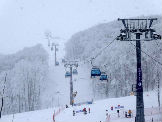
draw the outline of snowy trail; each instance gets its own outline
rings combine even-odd
[[[49,50],[49,80],[46,85],[47,85],[46,88],[43,98],[47,99],[45,100],[47,101],[43,100],[44,102],[49,101],[47,106],[51,107],[64,105],[69,103],[69,97],[68,97],[70,92],[69,88],[69,84],[65,78],[65,70],[63,65],[60,60],[57,60],[61,63],[60,64],[59,66],[55,66],[54,61],[54,57],[53,52],[50,52]],[[44,104],[46,104],[45,102]]]
[[[86,67],[84,66],[86,65],[80,64],[78,68],[78,75],[75,76],[76,75],[72,75],[75,77],[73,78],[74,80],[73,79],[74,83],[73,81],[74,85],[74,91],[77,91],[78,92],[76,97],[75,99],[75,103],[83,102],[87,101],[91,101],[93,99],[92,84],[92,80],[90,78],[90,71],[88,71]]]
[[[77,95],[75,99],[76,104],[77,103],[79,102],[83,102],[87,101],[92,100],[92,94],[91,79],[86,77],[89,77],[89,74],[87,70],[84,66],[80,66],[79,68],[78,66],[78,75],[73,75],[73,82],[74,92],[77,91]],[[59,66],[53,68],[53,69],[52,73],[55,74],[56,77],[53,79],[55,82],[55,91],[53,91],[57,94],[58,93],[58,95],[56,95],[55,94],[55,99],[58,99],[58,96],[59,94],[59,103],[60,101],[59,105],[62,105],[69,104],[70,94],[70,78],[65,78],[65,71],[64,64],[61,63]],[[70,69],[65,69],[68,70]]]
[[[49,49],[48,51],[49,55],[49,80],[46,85],[47,85],[46,90],[43,97],[44,104],[48,104],[46,105],[49,109],[49,107],[60,106],[65,106],[65,105],[70,103],[70,78],[65,78],[65,72],[70,70],[67,67],[65,70],[64,63],[61,62],[62,56],[63,58],[64,57],[63,53],[61,57],[61,55],[60,53],[58,56],[59,66],[55,66],[54,64],[54,60],[55,58],[53,52],[52,53]],[[90,78],[90,72],[84,64],[81,64],[79,61],[79,67],[77,68],[78,72],[78,75],[73,75],[73,90],[74,92],[77,91],[77,95],[75,98],[75,103],[83,102],[87,101],[91,101],[93,97],[92,92],[92,81]],[[62,52],[64,51],[60,51]],[[45,99],[47,100],[44,100]]]

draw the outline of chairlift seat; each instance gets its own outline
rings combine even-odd
[[[91,71],[91,77],[94,76],[100,76],[101,74],[101,72],[99,68],[93,67]]]
[[[107,75],[105,74],[101,74],[100,79],[100,80],[104,81],[102,80],[108,80]]]
[[[56,66],[60,65],[59,64],[58,60],[57,62],[56,60]]]
[[[65,77],[70,77],[71,75],[71,74],[68,70],[65,74]]]
[[[73,74],[78,74],[78,73],[77,69],[73,69],[73,73],[72,71]]]
[[[65,59],[62,59],[62,63],[65,63]]]

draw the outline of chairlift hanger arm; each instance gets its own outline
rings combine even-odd
[[[122,22],[125,28],[127,28],[125,21],[126,20],[122,20]]]
[[[157,20],[157,18],[145,19],[122,19],[118,18],[118,21],[122,21],[123,24],[126,29],[128,29],[128,25],[127,27],[128,23],[128,21],[139,21],[137,22],[142,21],[146,21],[146,25],[145,29],[147,26],[147,21],[150,21],[149,25],[149,29],[151,27],[154,20]],[[127,20],[127,24],[126,26],[126,22]]]
[[[156,20],[157,20],[157,18],[145,19],[122,19],[118,18],[118,21],[127,20],[153,20],[151,21]]]
[[[149,28],[152,26],[153,20],[150,20]]]
[[[63,66],[66,67],[72,67],[73,66],[78,67],[78,63],[77,62],[79,61],[70,61],[66,62],[67,63]]]
[[[124,25],[125,29],[121,30],[120,34],[121,35],[117,36],[117,40],[124,41],[135,41],[138,39],[134,39],[130,37],[130,33],[135,33],[133,34],[140,33],[142,35],[144,32],[145,34],[145,39],[140,39],[144,41],[149,41],[154,40],[161,39],[161,36],[157,34],[155,34],[155,30],[153,29],[151,29],[152,24],[154,20],[157,20],[157,18],[143,19],[120,19],[119,17],[118,21],[122,21],[123,25]],[[136,24],[133,24],[133,28],[131,28],[132,26],[133,21]],[[149,34],[149,38],[148,36]]]

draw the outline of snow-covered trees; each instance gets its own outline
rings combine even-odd
[[[0,78],[1,86],[5,85],[6,88],[5,91],[4,99],[3,114],[6,114],[20,112],[29,111],[39,109],[41,108],[41,103],[40,96],[43,91],[46,80],[48,73],[48,56],[47,52],[43,49],[42,45],[39,44],[35,46],[30,48],[25,48],[21,51],[17,52],[16,54],[4,56],[0,58],[0,66],[2,70],[0,72]],[[7,73],[7,80],[5,84],[3,84],[4,80],[4,72]]]
[[[97,66],[101,69],[106,72],[109,78],[109,87],[105,87],[106,88],[108,88],[109,94],[110,97],[114,96],[118,97],[119,96],[123,96],[128,95],[131,91],[131,85],[136,83],[136,52],[135,48],[132,44],[128,42],[114,41],[110,46],[103,51],[102,52],[93,62],[94,65]],[[116,21],[113,21],[113,22],[101,24],[86,30],[73,35],[69,41],[67,42],[66,49],[66,57],[69,58],[78,59],[82,61],[86,62],[90,61],[91,58],[96,56],[101,50],[103,48],[111,42],[118,35],[121,28],[123,28],[123,24]],[[142,62],[143,78],[143,82],[144,90],[149,90],[154,89],[155,85],[155,83],[157,80],[157,70],[161,71],[158,63],[151,58],[146,55],[147,54],[142,53]],[[153,40],[155,41],[147,42],[141,42],[142,48],[142,50],[146,52],[157,60],[161,62],[162,62],[161,58],[162,54],[161,50],[162,50],[161,46],[162,42],[161,40]],[[158,21],[154,23],[153,28],[157,29],[157,33],[162,34],[162,28],[161,30],[162,21],[162,17],[160,16],[154,16],[158,18]],[[89,71],[92,66],[88,62],[88,67]],[[104,89],[104,84],[102,89],[103,90]],[[107,93],[107,89],[105,93],[106,95]],[[111,75],[111,81],[110,78],[110,73]],[[134,42],[131,43],[135,44]],[[161,76],[160,79],[161,81]],[[97,88],[100,89],[102,88]]]

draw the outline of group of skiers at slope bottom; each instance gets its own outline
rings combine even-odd
[[[85,115],[87,114],[87,110],[84,106],[83,110],[82,110]],[[73,109],[73,116],[75,116],[75,111]],[[88,108],[88,113],[90,113],[90,108]]]
[[[125,114],[125,118],[131,118],[132,116],[132,112],[129,108],[128,113],[126,110]],[[119,114],[119,109],[117,110],[118,116],[119,117],[120,117]],[[108,110],[106,110],[106,116],[108,116]],[[113,111],[113,107],[109,108]]]

